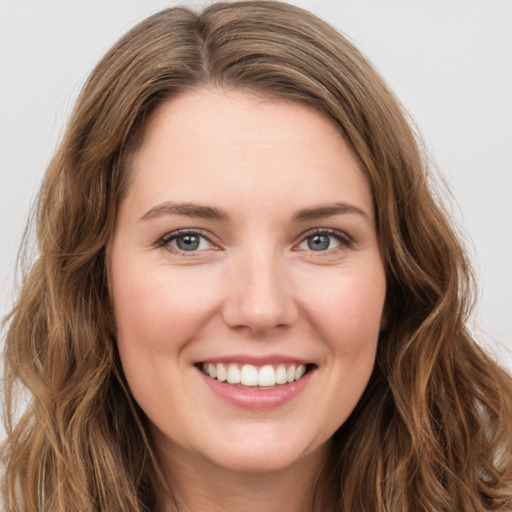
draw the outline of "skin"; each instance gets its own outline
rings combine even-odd
[[[303,104],[262,98],[247,92],[199,89],[164,102],[150,118],[142,143],[132,161],[129,190],[121,205],[111,253],[110,274],[120,356],[133,395],[150,420],[158,454],[174,491],[180,496],[183,510],[220,511],[307,511],[315,479],[327,456],[330,438],[350,414],[364,390],[373,369],[386,290],[385,274],[379,249],[370,188],[357,161],[333,124],[323,115]],[[307,360],[314,367],[304,391],[283,405],[269,410],[239,408],[213,394],[195,363],[234,354],[261,357],[278,354]],[[194,251],[179,250],[184,239],[172,234],[181,229],[196,230],[201,244]],[[206,206],[223,211],[222,218],[199,217],[194,209],[173,208],[182,203]],[[312,250],[312,237],[323,230],[329,247]],[[343,202],[345,208],[330,208]]]

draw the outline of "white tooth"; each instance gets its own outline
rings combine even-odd
[[[216,370],[216,366],[213,364],[208,364],[208,374],[210,377],[215,379],[217,375]]]
[[[286,384],[288,380],[287,377],[287,373],[286,369],[284,365],[279,365],[277,368],[275,375],[275,380],[276,384]]]
[[[243,364],[240,375],[240,380],[241,384],[248,386],[258,386],[258,371],[255,366],[248,364]]]
[[[232,363],[228,365],[227,378],[228,383],[232,384],[236,384],[240,383],[240,370],[236,364]]]
[[[204,374],[208,375],[208,365],[207,363],[203,363],[202,365],[202,369],[203,373],[206,373]]]
[[[287,381],[290,383],[294,381],[295,379],[295,365],[293,364],[291,364],[288,369],[287,372]]]
[[[305,373],[306,369],[305,365],[302,364],[297,367],[295,373],[295,380],[299,380]]]
[[[221,382],[225,382],[227,379],[227,373],[225,367],[222,363],[218,363],[216,366],[217,380]]]
[[[258,382],[259,386],[275,386],[275,375],[274,368],[270,365],[264,365],[259,371],[258,378]]]

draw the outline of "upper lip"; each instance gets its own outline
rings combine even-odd
[[[228,355],[206,358],[199,361],[195,364],[202,363],[209,363],[213,364],[218,363],[228,363],[251,364],[255,366],[276,365],[285,363],[304,364],[311,364],[311,361],[293,356],[277,354],[275,354],[264,356],[260,356],[236,354]]]

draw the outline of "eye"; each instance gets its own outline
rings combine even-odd
[[[179,230],[166,235],[160,240],[158,245],[165,247],[172,251],[179,252],[188,252],[190,253],[213,249],[217,247],[205,236],[197,231],[183,230]]]
[[[352,244],[351,238],[347,235],[336,230],[318,230],[306,234],[306,236],[296,248],[300,250],[306,250],[316,252],[325,252],[338,249],[347,248]]]

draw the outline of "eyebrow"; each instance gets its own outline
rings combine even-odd
[[[225,222],[229,221],[231,217],[226,211],[215,207],[188,202],[182,203],[165,202],[150,209],[141,217],[140,221],[143,221],[169,215],[177,215],[211,220]],[[370,222],[369,216],[365,211],[358,207],[348,203],[341,202],[298,210],[292,217],[291,223],[297,223],[329,217],[337,215],[348,214],[357,215]]]
[[[370,223],[370,217],[363,209],[348,203],[340,202],[331,204],[299,210],[292,218],[292,222],[301,222],[318,219],[344,214],[350,214],[359,216]]]
[[[200,218],[225,222],[230,220],[230,217],[228,213],[218,208],[194,203],[179,203],[165,202],[152,208],[143,215],[140,220],[142,221],[168,215],[177,215]]]

